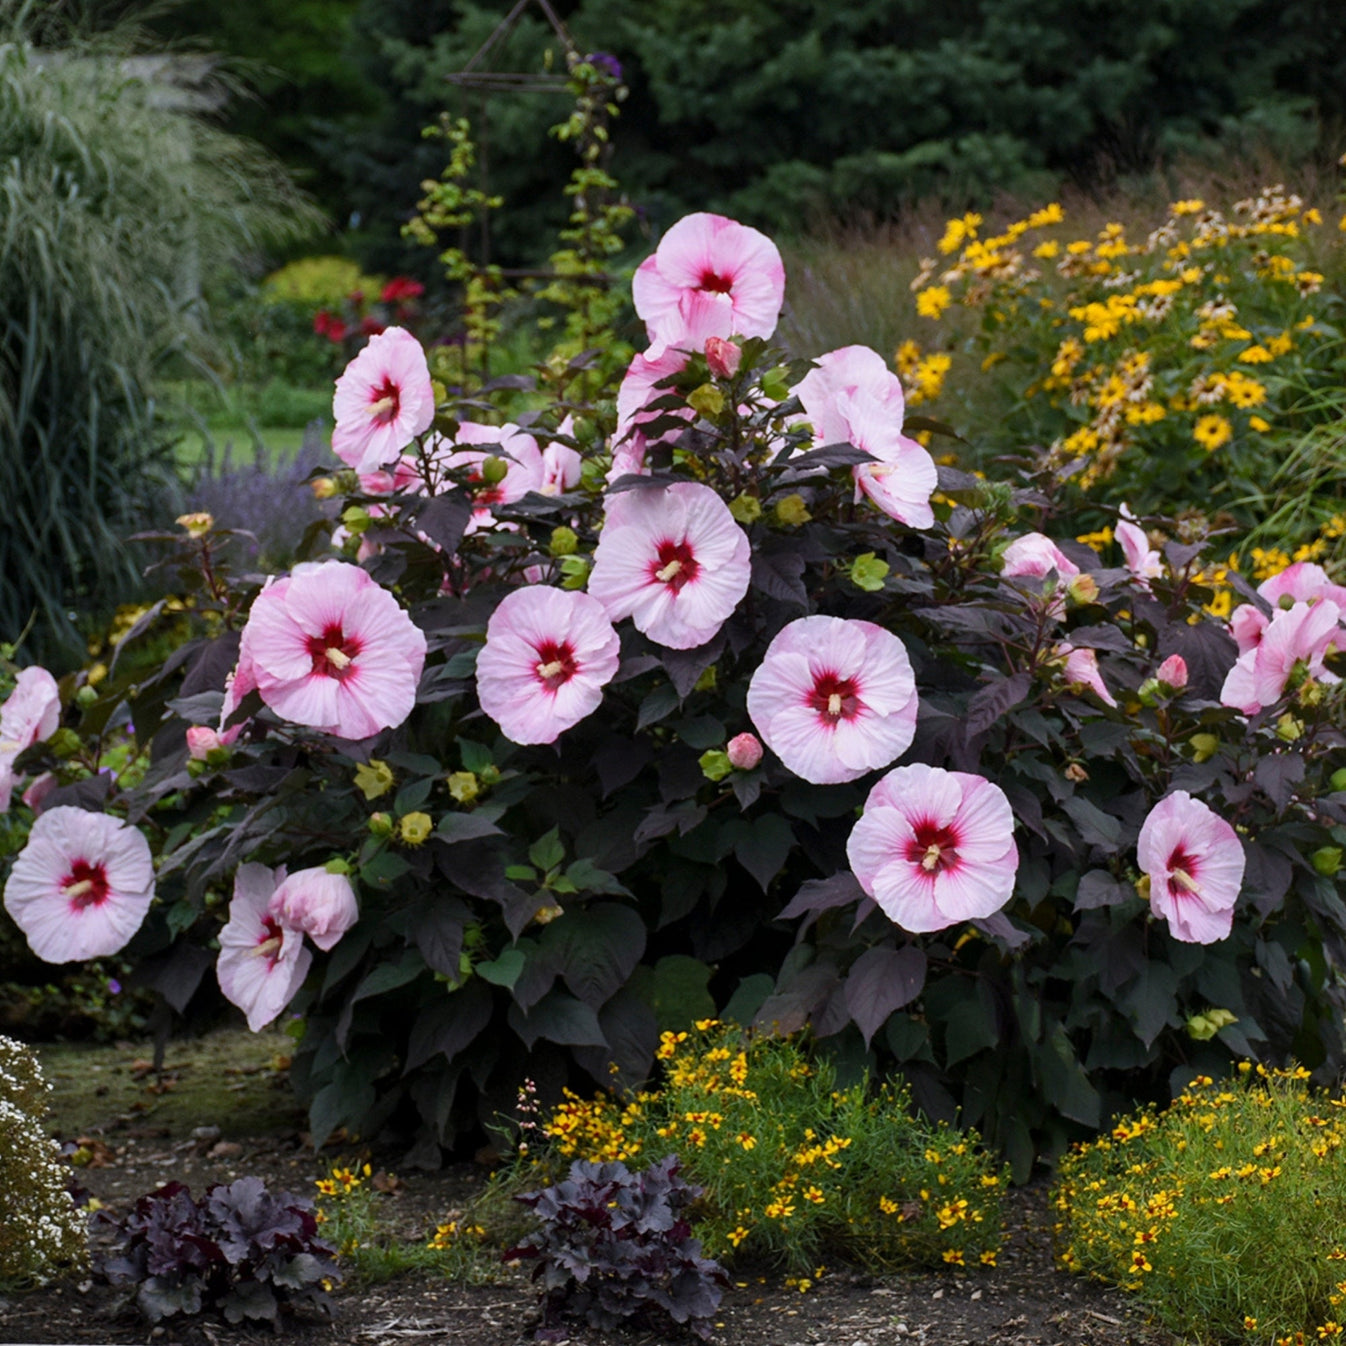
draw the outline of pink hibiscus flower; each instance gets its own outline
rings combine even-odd
[[[482,445],[482,448],[459,448],[446,452],[441,449],[436,455],[437,465],[445,469],[467,468],[467,488],[472,495],[473,513],[465,531],[466,535],[495,525],[494,506],[513,504],[531,492],[542,492],[545,479],[544,459],[535,439],[511,422],[501,426],[465,422],[460,425],[455,438],[455,445]],[[483,475],[483,465],[489,457],[504,461],[505,471],[500,480],[488,483]]]
[[[844,782],[891,763],[907,749],[914,735],[918,704],[913,673],[905,648],[897,637],[873,623],[827,616],[811,616],[792,621],[776,635],[751,680],[747,695],[747,712],[764,741],[793,773],[817,785]]]
[[[1341,611],[1346,612],[1346,586],[1333,583],[1321,566],[1308,562],[1296,562],[1258,585],[1258,593],[1274,607],[1285,606],[1295,602],[1314,602],[1321,599],[1335,603]]]
[[[1150,547],[1148,536],[1124,502],[1120,507],[1115,533],[1122,550],[1126,566],[1136,578],[1148,585],[1149,580],[1163,575],[1165,567],[1158,551]]]
[[[250,668],[264,702],[282,718],[350,739],[362,739],[403,722],[412,710],[426,651],[425,637],[391,595],[356,565],[336,561],[297,565],[291,576],[268,585],[256,598],[244,630],[235,688],[245,666]]]
[[[637,314],[645,321],[651,346],[648,354],[655,358],[667,347],[702,352],[709,337],[770,337],[775,329],[784,299],[785,273],[779,251],[771,240],[758,231],[716,214],[696,213],[683,217],[665,233],[655,253],[640,265],[633,279],[633,299]]]
[[[1117,703],[1103,680],[1095,651],[1088,648],[1076,648],[1067,641],[1056,646],[1055,656],[1065,658],[1062,674],[1063,681],[1074,689],[1087,687],[1108,706],[1116,707]]]
[[[681,372],[686,367],[688,356],[679,350],[667,349],[654,356],[648,353],[635,355],[619,388],[617,398],[617,424],[613,442],[613,467],[608,477],[609,482],[629,472],[645,474],[644,453],[649,444],[674,440],[681,432],[681,427],[666,430],[651,438],[645,434],[644,428],[650,421],[659,417],[672,415],[689,424],[695,419],[695,412],[685,405],[674,411],[648,411],[649,403],[669,394],[669,390],[656,387],[659,383]]]
[[[288,928],[306,934],[320,950],[330,951],[358,918],[359,910],[352,883],[344,874],[332,873],[321,866],[298,871],[282,878],[269,901],[267,912]]]
[[[862,888],[897,925],[916,933],[933,932],[966,920],[986,918],[1001,908],[1012,895],[1019,859],[1013,836],[1014,820],[1007,798],[997,786],[978,776],[918,764],[894,769],[875,785],[848,840],[847,851],[851,867]]]
[[[1245,864],[1244,850],[1232,826],[1185,791],[1174,791],[1151,810],[1140,830],[1137,861],[1150,880],[1150,900],[1153,911],[1167,922],[1173,937],[1185,943],[1211,943],[1228,937],[1232,928],[1233,910],[1241,888]]]
[[[118,819],[68,806],[56,806],[41,813],[34,823],[27,844],[14,863],[5,889],[4,905],[38,957],[48,962],[59,963],[112,955],[125,946],[142,924],[154,895],[154,871],[148,843],[137,829]]]
[[[542,481],[538,490],[545,495],[557,495],[573,489],[580,482],[582,471],[582,458],[578,451],[560,442],[550,442],[542,451]],[[558,433],[572,437],[574,433],[573,417],[567,415],[558,428]]]
[[[1324,659],[1331,650],[1346,646],[1346,632],[1341,627],[1342,610],[1325,598],[1311,605],[1299,601],[1287,609],[1276,609],[1257,643],[1241,653],[1222,686],[1220,698],[1223,705],[1235,707],[1250,716],[1283,697],[1294,674],[1301,673],[1329,683],[1338,679],[1324,667]]]
[[[215,970],[224,997],[244,1011],[250,1030],[257,1032],[277,1017],[298,992],[312,963],[312,953],[303,944],[303,935],[269,909],[285,874],[284,866],[273,870],[263,864],[248,863],[238,866],[227,923],[219,933],[220,953]]]
[[[860,464],[853,468],[857,500],[866,495],[882,512],[913,528],[930,527],[934,520],[929,500],[937,485],[937,471],[931,456],[919,443],[901,433],[905,411],[901,382],[876,351],[857,345],[837,349],[818,358],[816,364],[794,389],[813,425],[816,446],[846,442],[874,456],[879,462]]]
[[[560,734],[593,712],[602,700],[603,688],[617,672],[620,641],[601,603],[589,594],[541,586],[513,590],[497,607],[488,622],[486,643],[477,660],[477,679],[480,704],[507,737],[519,744],[553,743]]]
[[[8,810],[14,783],[13,762],[16,757],[34,744],[49,737],[59,725],[60,713],[59,689],[53,674],[39,666],[32,666],[21,671],[17,676],[13,690],[0,709],[0,814]]]
[[[679,483],[663,488],[625,491],[609,500],[588,586],[614,622],[630,616],[638,629],[658,643],[676,649],[694,648],[709,641],[741,601],[750,581],[750,548],[748,539],[714,489],[697,483]]]
[[[333,404],[334,429],[332,436],[333,451],[358,472],[367,473],[393,461],[415,437],[430,428],[434,417],[434,395],[425,355],[418,341],[406,329],[391,327],[372,337],[336,382]]]

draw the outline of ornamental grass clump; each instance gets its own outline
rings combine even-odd
[[[835,1070],[825,1057],[808,1054],[800,1040],[746,1032],[733,1025],[701,1020],[690,1032],[664,1032],[657,1054],[664,1068],[660,1086],[621,1097],[567,1098],[540,1127],[550,1146],[541,1157],[641,1164],[675,1151],[689,1180],[704,1189],[691,1217],[708,1253],[716,1257],[756,1256],[800,1275],[809,1275],[821,1260],[838,1256],[867,1266],[910,1267],[994,1265],[1002,1234],[1000,1199],[1006,1177],[981,1147],[979,1136],[915,1115],[907,1089],[889,1082],[875,1088],[866,1081],[839,1090]]]
[[[0,1037],[0,1212],[0,1291],[43,1283],[62,1269],[82,1262],[86,1256],[84,1218],[76,1208],[68,1187],[69,1172],[58,1160],[58,1147],[43,1128],[49,1089],[33,1052],[9,1038]]]
[[[1109,1135],[1075,1149],[1063,1160],[1054,1199],[1060,1261],[1071,1270],[1120,1285],[1138,1296],[1168,1329],[1204,1342],[1240,1340],[1278,1346],[1342,1338],[1346,1320],[1346,1100],[1306,1086],[1310,1073],[1300,1067],[1273,1071],[1244,1062],[1225,1084],[1198,1075],[1167,1109],[1138,1111],[1120,1119]]]

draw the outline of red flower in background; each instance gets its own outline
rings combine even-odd
[[[418,299],[424,292],[424,285],[414,279],[404,276],[397,276],[388,281],[381,291],[380,300],[384,303],[400,303]]]

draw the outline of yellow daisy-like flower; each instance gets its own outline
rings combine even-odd
[[[1217,414],[1208,414],[1198,419],[1193,430],[1193,438],[1209,452],[1213,451],[1228,442],[1232,437],[1232,426],[1226,418]]]
[[[918,293],[916,299],[917,314],[937,321],[952,302],[952,296],[946,286],[932,286]]]

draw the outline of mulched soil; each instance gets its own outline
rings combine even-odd
[[[1169,1346],[1170,1336],[1150,1327],[1125,1297],[1058,1271],[1051,1255],[1045,1187],[1011,1192],[1008,1205],[1011,1232],[997,1269],[878,1277],[843,1268],[830,1269],[804,1295],[786,1286],[780,1276],[735,1270],[735,1284],[725,1295],[713,1338],[721,1346],[985,1346]],[[221,1127],[196,1139],[182,1107],[158,1115],[153,1104],[102,1118],[72,1106],[65,1110],[93,1159],[78,1178],[98,1200],[115,1211],[164,1181],[178,1178],[197,1192],[210,1183],[255,1173],[272,1185],[307,1194],[331,1161],[314,1155],[297,1129],[272,1128],[262,1140],[231,1132],[227,1114],[196,1118],[196,1123]],[[372,1288],[338,1288],[332,1321],[289,1321],[281,1336],[299,1346],[525,1346],[539,1327],[535,1290],[524,1274],[504,1272],[499,1283],[473,1287],[417,1271]],[[153,1328],[118,1307],[119,1292],[94,1282],[69,1280],[0,1300],[0,1344],[148,1343],[152,1346],[258,1346],[278,1340],[268,1327],[233,1327],[221,1321],[175,1322]],[[483,1169],[467,1163],[432,1174],[406,1172],[385,1199],[387,1223],[408,1237],[426,1237],[450,1210],[459,1209],[485,1179]],[[664,1339],[646,1332],[606,1334],[576,1327],[568,1339],[577,1346],[642,1345]],[[274,1072],[243,1074],[280,1099],[283,1080]],[[134,1052],[107,1070],[135,1077]],[[240,1105],[237,1116],[255,1119]],[[192,1072],[180,1064],[179,1079]]]

